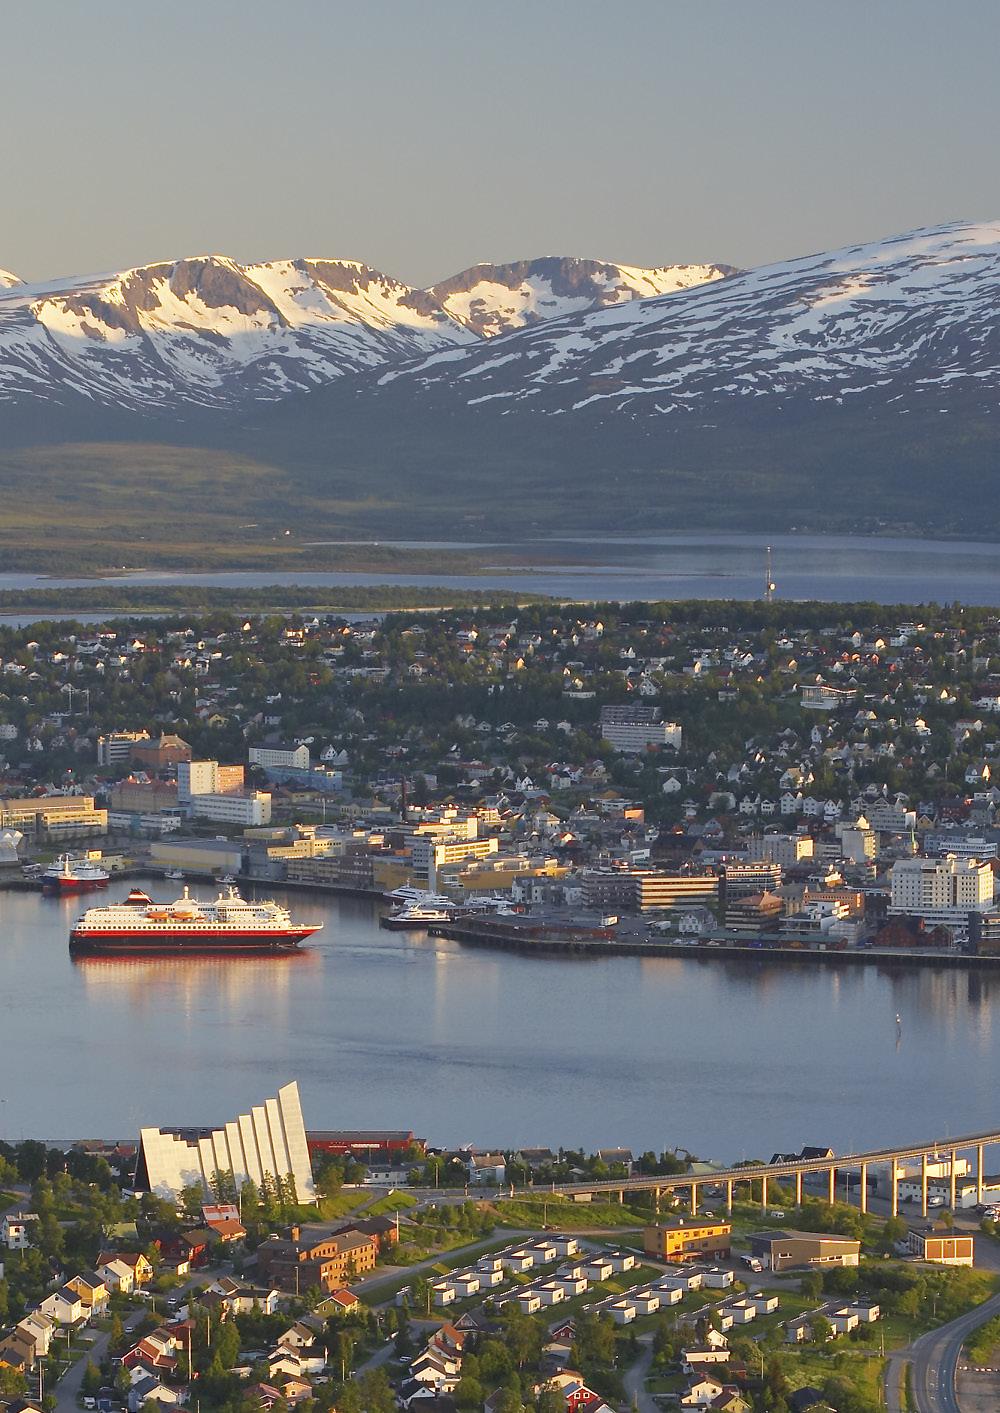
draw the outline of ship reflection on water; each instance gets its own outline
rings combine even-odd
[[[380,930],[377,907],[365,900],[274,890],[275,897],[325,929],[289,953],[70,955],[68,941],[81,901],[0,891],[0,1135],[133,1136],[139,1123],[213,1122],[276,1082],[299,1079],[308,1124],[316,1127],[411,1128],[439,1143],[625,1145],[645,1149],[681,1145],[720,1160],[822,1142],[839,1151],[984,1129],[995,1106],[995,1077],[1000,1065],[1000,975],[938,968],[780,966],[765,960],[617,957],[576,959],[489,952],[440,939]],[[113,879],[107,894],[123,898],[130,885]]]

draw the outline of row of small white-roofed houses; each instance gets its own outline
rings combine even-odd
[[[612,1294],[588,1308],[591,1312],[608,1314],[618,1325],[627,1325],[639,1317],[655,1313],[661,1309],[680,1303],[686,1293],[702,1289],[726,1289],[734,1283],[733,1273],[723,1268],[711,1267],[695,1267],[691,1269],[665,1272],[650,1282],[633,1287],[619,1294]],[[749,1314],[736,1308],[740,1302],[735,1300],[727,1303],[735,1312],[728,1319],[728,1327],[735,1323],[746,1323],[755,1317],[756,1310]]]
[[[831,1338],[849,1333],[858,1326],[876,1323],[881,1317],[880,1305],[873,1301],[859,1300],[855,1301],[832,1301],[811,1311],[802,1314],[786,1322],[784,1326],[786,1343],[798,1343],[815,1340],[816,1336],[815,1326],[822,1319],[829,1326]]]
[[[550,1265],[561,1256],[566,1257],[553,1271],[543,1273],[529,1284],[508,1293],[497,1301],[498,1307],[513,1301],[524,1314],[533,1314],[544,1307],[552,1306],[577,1297],[587,1292],[592,1284],[600,1284],[637,1266],[637,1257],[631,1252],[616,1250],[599,1250],[595,1252],[580,1252],[578,1244],[571,1238],[562,1238],[563,1249],[556,1250],[558,1238],[551,1241],[541,1239],[528,1247],[520,1247],[500,1258],[506,1261],[508,1270],[520,1275],[536,1268]],[[536,1258],[526,1264],[525,1258]]]
[[[468,1267],[458,1269],[431,1283],[433,1304],[443,1307],[478,1294],[488,1294],[509,1283],[511,1278],[551,1264],[562,1258],[576,1256],[581,1247],[575,1237],[560,1235],[542,1235],[525,1242],[513,1244],[499,1252],[484,1256]]]

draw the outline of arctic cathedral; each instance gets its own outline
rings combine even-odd
[[[231,1174],[238,1190],[249,1179],[259,1186],[264,1178],[293,1179],[298,1202],[314,1201],[315,1194],[297,1082],[279,1088],[277,1095],[218,1129],[141,1129],[135,1186],[138,1191],[149,1191],[167,1199],[177,1199],[183,1187],[200,1183],[207,1194],[211,1194],[214,1174]]]

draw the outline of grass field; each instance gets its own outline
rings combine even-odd
[[[570,1232],[584,1230],[607,1229],[638,1229],[653,1219],[649,1209],[637,1209],[615,1203],[575,1203],[567,1199],[552,1196],[529,1198],[523,1197],[497,1201],[495,1207],[499,1221],[508,1226],[519,1228],[547,1226]]]
[[[394,1215],[397,1211],[401,1213],[417,1205],[418,1199],[406,1192],[394,1190],[366,1207],[366,1215],[370,1216],[389,1215]]]

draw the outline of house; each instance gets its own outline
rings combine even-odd
[[[282,1402],[283,1396],[280,1388],[261,1382],[250,1385],[246,1391],[246,1401],[259,1407],[263,1413],[267,1413],[277,1404]]]
[[[138,1413],[147,1401],[153,1401],[165,1407],[180,1404],[182,1390],[166,1385],[153,1375],[145,1375],[131,1386],[127,1395],[127,1407],[130,1413]]]
[[[278,1346],[297,1352],[313,1347],[317,1340],[322,1338],[325,1327],[322,1320],[306,1315],[297,1320],[279,1336],[276,1342]]]
[[[701,1289],[704,1283],[705,1273],[704,1269],[695,1267],[688,1270],[664,1273],[657,1278],[654,1283],[658,1288],[680,1291],[682,1294]]]
[[[315,1307],[315,1313],[326,1319],[336,1315],[342,1315],[350,1313],[358,1308],[360,1304],[358,1297],[348,1290],[338,1290],[333,1292]]]
[[[679,1397],[680,1406],[706,1409],[711,1407],[714,1400],[723,1394],[725,1387],[722,1380],[712,1375],[699,1372]]]
[[[134,1290],[134,1269],[125,1262],[115,1257],[99,1263],[96,1269],[96,1273],[104,1282],[110,1292],[128,1294]]]
[[[99,1256],[95,1269],[99,1271],[100,1266],[115,1260],[129,1266],[132,1271],[132,1282],[133,1288],[141,1286],[152,1280],[154,1273],[152,1265],[143,1252],[130,1250],[128,1251],[103,1251]]]
[[[87,1273],[71,1277],[66,1283],[67,1288],[74,1290],[80,1297],[87,1319],[99,1315],[107,1308],[110,1296],[107,1285],[101,1276],[94,1272]]]
[[[16,1328],[0,1342],[0,1368],[7,1368],[22,1374],[29,1374],[34,1368],[38,1357],[36,1344],[33,1338],[22,1330]]]
[[[145,1336],[122,1357],[122,1365],[130,1371],[142,1367],[169,1377],[177,1367],[177,1356],[182,1347],[182,1336],[179,1332],[181,1327],[175,1327],[174,1333],[164,1327],[160,1327]]]
[[[10,1250],[26,1250],[30,1243],[29,1234],[32,1224],[38,1221],[38,1214],[19,1212],[15,1213],[5,1213],[0,1224],[0,1240]]]
[[[38,1308],[59,1325],[80,1325],[85,1319],[85,1308],[78,1292],[67,1285],[43,1299]]]
[[[34,1342],[36,1357],[47,1357],[57,1328],[54,1321],[39,1310],[35,1310],[28,1313],[16,1326],[16,1330],[20,1331]]]
[[[226,1312],[230,1314],[244,1314],[253,1312],[255,1308],[266,1315],[277,1313],[280,1302],[280,1294],[275,1288],[257,1287],[243,1284],[227,1276],[221,1276],[208,1287],[208,1293],[218,1295]],[[319,1306],[316,1313],[323,1313]]]
[[[587,1386],[577,1371],[567,1369],[552,1376],[548,1384],[562,1396],[567,1413],[611,1413],[602,1397]]]
[[[468,1181],[470,1185],[502,1185],[506,1179],[506,1161],[503,1154],[495,1153],[478,1154],[474,1152],[468,1155],[467,1164]]]
[[[699,1371],[703,1366],[728,1363],[731,1356],[728,1347],[717,1347],[708,1343],[695,1345],[685,1346],[681,1353],[681,1362],[682,1370],[689,1373]]]

